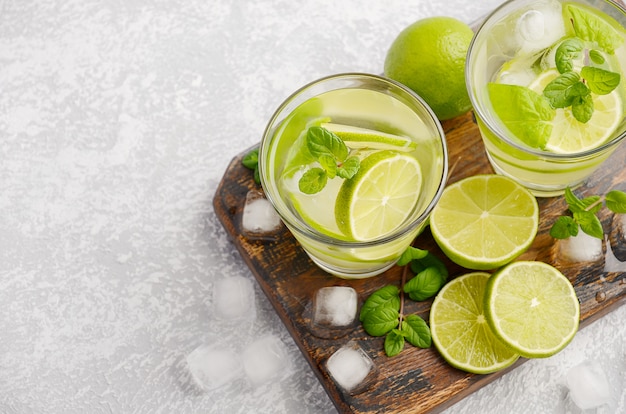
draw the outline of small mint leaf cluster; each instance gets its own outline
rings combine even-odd
[[[370,335],[379,337],[385,336],[384,347],[385,353],[390,357],[397,355],[403,350],[406,342],[416,347],[425,348],[430,347],[432,342],[430,330],[427,324],[420,316],[412,314],[404,316],[402,312],[403,306],[403,297],[399,288],[392,285],[387,285],[374,292],[367,298],[362,307],[359,318],[365,331]],[[427,299],[435,295],[447,280],[448,272],[445,266],[438,258],[427,251],[410,246],[403,254],[397,264],[403,266],[409,265],[415,276],[402,286],[402,292],[408,294],[412,300],[419,301]]]
[[[332,179],[338,176],[345,179],[350,179],[357,173],[360,166],[360,161],[358,157],[354,156],[349,156],[349,150],[341,138],[327,129],[318,126],[314,126],[307,129],[306,142],[307,148],[314,159],[319,163],[320,167],[314,167],[307,170],[300,179],[298,185],[300,191],[306,194],[314,194],[319,192],[326,186],[328,179]]]
[[[615,213],[622,214],[626,213],[626,193],[618,190],[613,190],[607,193],[603,198],[596,195],[587,197],[582,199],[576,196],[568,186],[565,191],[565,199],[572,216],[560,216],[551,227],[550,232],[551,236],[558,239],[565,239],[571,236],[577,236],[580,228],[584,233],[599,239],[603,239],[604,233],[602,226],[597,214],[605,204],[608,209]]]
[[[555,53],[555,63],[560,75],[549,83],[544,89],[543,94],[554,108],[566,108],[571,106],[573,116],[581,123],[587,123],[592,117],[594,110],[594,104],[591,94],[604,95],[611,93],[620,83],[620,74],[589,65],[583,66],[579,73],[574,70],[574,61],[582,56],[585,62],[592,62],[598,64],[603,64],[605,60],[601,52],[595,49],[587,50],[582,40],[576,37],[565,39],[558,47]]]

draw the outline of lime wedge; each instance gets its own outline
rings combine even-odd
[[[578,330],[580,314],[579,302],[572,284],[560,271],[543,262],[518,261],[511,263],[492,276],[486,285],[485,308],[487,319],[494,333],[508,346],[523,356],[531,358],[551,356],[564,348],[573,338]]]
[[[382,237],[392,232],[404,223],[414,210],[420,195],[422,183],[422,174],[420,166],[416,159],[406,154],[393,151],[378,151],[363,159],[358,173],[350,179],[344,181],[338,193],[335,205],[335,216],[339,229],[349,237],[358,241],[366,241]]]
[[[456,263],[469,269],[484,270],[497,268],[509,262],[522,253],[531,245],[536,235],[538,227],[539,212],[536,199],[528,190],[507,177],[496,175],[478,175],[466,178],[447,187],[444,191],[440,200],[433,210],[430,219],[431,231],[435,240],[445,254]]]
[[[408,152],[413,150],[417,147],[416,143],[407,137],[387,133],[359,127],[334,123],[322,123],[321,126],[334,133],[343,140],[348,147],[354,149],[394,150],[399,151],[404,151]]]
[[[557,153],[573,153],[580,152],[595,148],[608,140],[623,119],[624,113],[622,102],[617,89],[606,95],[600,95],[592,94],[594,109],[591,119],[585,123],[580,122],[574,117],[570,108],[562,108],[556,109],[552,130],[545,146],[545,150]],[[542,73],[529,87],[537,93],[541,93],[545,87],[560,74],[556,69],[551,69]]]
[[[476,272],[460,276],[448,282],[439,292],[433,302],[430,312],[430,328],[433,342],[442,356],[450,365],[465,371],[478,374],[485,374],[497,371],[510,366],[518,359],[519,355],[502,343],[493,333],[485,317],[483,308],[485,287],[490,275],[484,272]]]

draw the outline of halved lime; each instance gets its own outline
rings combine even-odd
[[[484,272],[475,272],[460,276],[451,280],[442,288],[433,301],[430,312],[430,328],[433,342],[442,356],[450,365],[465,371],[478,374],[485,374],[497,371],[510,366],[518,359],[519,355],[507,347],[495,336],[486,320],[483,309],[485,287],[490,275]]]
[[[366,241],[382,237],[392,232],[404,223],[414,210],[420,195],[422,184],[422,174],[420,165],[416,159],[406,154],[388,150],[375,152],[362,160],[358,173],[350,179],[344,181],[339,191],[335,205],[335,216],[339,229],[350,238],[359,241]]]
[[[556,109],[556,114],[553,120],[552,132],[545,147],[547,151],[558,153],[571,153],[580,152],[597,147],[609,139],[624,117],[623,105],[617,89],[606,95],[600,95],[592,94],[594,109],[591,119],[585,123],[580,122],[574,117],[570,108],[562,108]],[[537,93],[541,93],[547,84],[560,75],[556,69],[551,69],[542,73],[529,87]]]
[[[430,227],[435,240],[445,254],[456,263],[469,269],[482,270],[497,268],[509,262],[522,253],[531,245],[536,235],[538,227],[539,211],[536,199],[528,190],[509,178],[498,175],[478,175],[466,178],[447,187],[444,191],[440,200],[433,210],[430,219]]]
[[[387,133],[359,127],[334,123],[322,123],[321,126],[332,132],[342,139],[347,146],[352,149],[362,149],[364,148],[378,150],[389,150],[404,151],[408,152],[413,150],[417,147],[417,143],[407,137]]]
[[[551,356],[564,348],[573,338],[578,330],[580,314],[580,305],[572,284],[559,270],[543,262],[518,261],[508,265],[492,276],[487,283],[485,299],[485,312],[489,323],[494,333],[508,346],[523,356],[531,358]]]

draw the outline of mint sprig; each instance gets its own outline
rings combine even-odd
[[[427,251],[410,246],[403,254],[399,260],[398,265],[405,266],[401,288],[391,285],[384,286],[371,294],[363,304],[359,317],[365,331],[370,335],[379,337],[385,336],[384,346],[385,352],[389,357],[399,354],[404,348],[406,342],[420,348],[429,348],[432,342],[430,330],[426,322],[420,316],[413,314],[403,315],[405,293],[413,300],[419,301],[427,299],[435,295],[441,288],[447,279],[448,273],[446,267],[438,258]],[[405,283],[407,273],[409,269],[415,272],[415,276]]]
[[[544,87],[543,94],[548,100],[553,108],[566,108],[571,106],[573,116],[581,123],[587,123],[592,117],[594,110],[594,105],[591,93],[602,95],[610,94],[620,83],[620,74],[596,67],[586,65],[581,68],[580,73],[575,71],[574,61],[583,57],[586,62],[590,61],[594,63],[600,62],[604,63],[605,59],[600,51],[593,49],[586,49],[584,41],[577,37],[565,39],[555,50],[555,63],[560,75]]]
[[[603,239],[604,233],[601,223],[597,215],[604,205],[611,211],[618,214],[622,214],[626,213],[626,193],[619,190],[614,190],[610,191],[603,197],[596,195],[583,198],[577,197],[569,187],[565,189],[564,197],[572,216],[559,216],[550,229],[550,235],[557,239],[565,239],[569,237],[578,235],[579,229],[591,236],[599,239]]]
[[[313,167],[307,170],[300,179],[298,184],[300,191],[306,194],[314,194],[319,192],[326,186],[328,179],[332,179],[337,176],[344,179],[352,178],[358,171],[360,164],[359,158],[355,156],[349,156],[349,150],[341,138],[327,129],[317,126],[312,126],[307,130],[306,141],[307,148],[314,159],[319,165],[319,167]]]

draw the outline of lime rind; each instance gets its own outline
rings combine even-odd
[[[485,303],[485,312],[491,328],[495,335],[510,348],[526,358],[543,358],[551,356],[562,350],[571,342],[578,330],[580,315],[580,305],[575,291],[571,283],[560,271],[548,264],[541,262],[520,261],[509,264],[491,277],[486,286]]]
[[[484,303],[485,287],[490,276],[487,272],[474,272],[457,277],[446,284],[437,295],[433,302],[430,313],[430,326],[433,343],[444,359],[453,367],[476,374],[488,374],[508,367],[517,361],[519,355],[510,349],[495,336],[485,318],[483,309]]]
[[[321,124],[322,127],[332,132],[344,141],[347,146],[352,149],[392,150],[407,152],[415,150],[417,146],[416,142],[407,137],[387,133],[359,127],[327,122]]]

